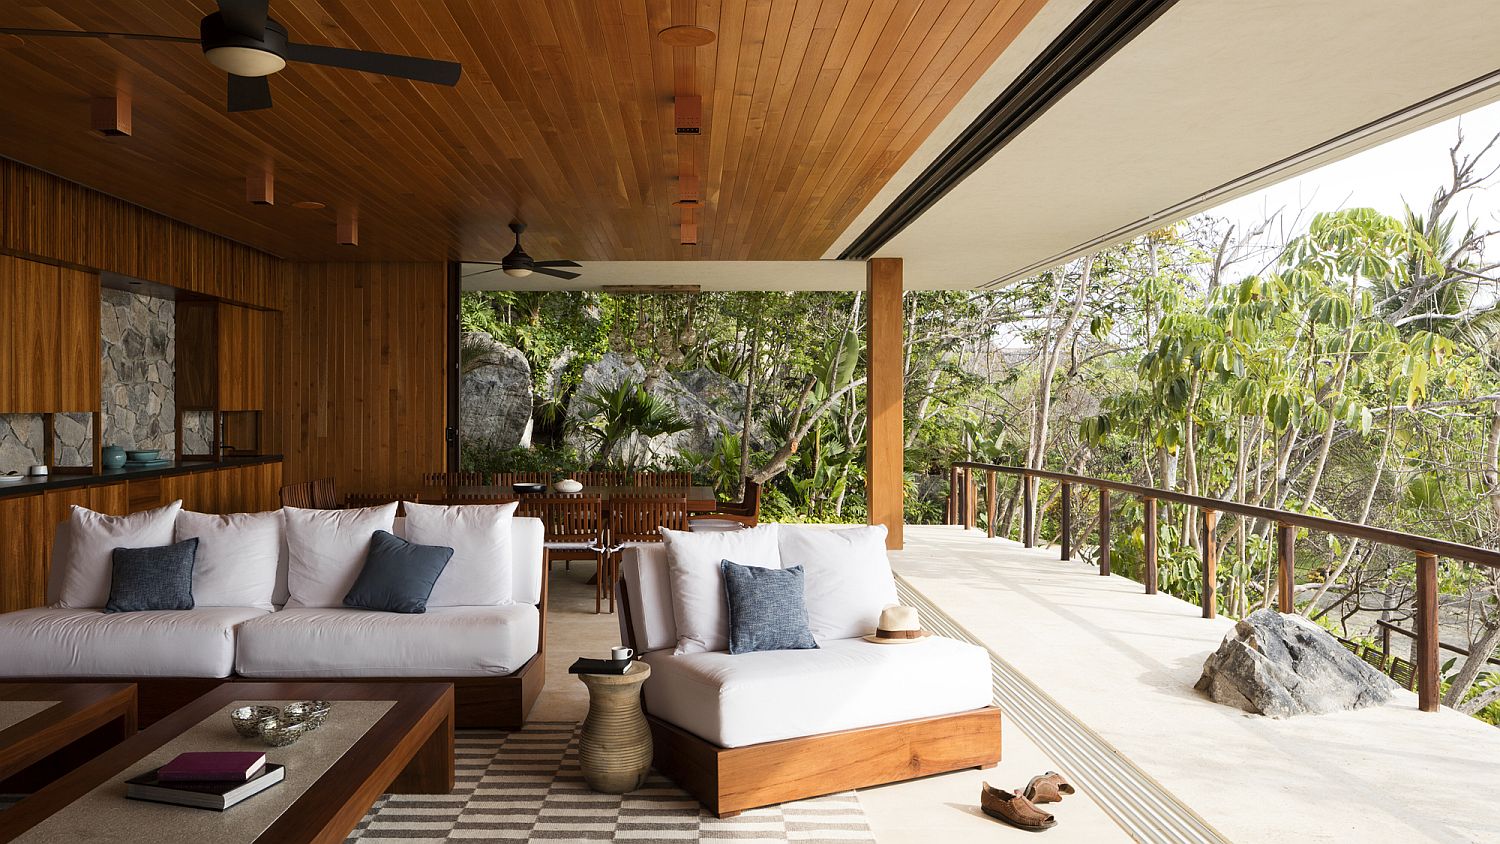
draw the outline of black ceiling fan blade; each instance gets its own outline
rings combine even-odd
[[[57,30],[26,28],[8,28],[0,27],[0,34],[16,35],[22,37],[82,37],[106,39],[111,38],[160,41],[199,44],[198,38],[137,33],[130,33],[99,31],[65,30]]]
[[[470,261],[464,263],[479,264],[495,264],[492,268],[464,274],[462,278],[469,278],[503,270],[496,262],[488,262]]]
[[[288,43],[285,58],[292,61],[349,69],[450,86],[455,85],[460,77],[462,68],[458,63],[408,56],[324,46]]]
[[[268,76],[248,77],[231,74],[228,77],[228,112],[239,112],[268,109],[272,106],[271,94]]]
[[[579,268],[583,265],[570,260],[546,260],[544,261],[538,261],[534,262],[534,266],[539,268],[544,267],[568,267]]]
[[[581,274],[577,273],[543,267],[539,265],[535,267],[534,272],[553,277],[568,280],[579,278]]]
[[[220,15],[225,27],[237,34],[257,40],[264,40],[266,23],[268,15],[268,0],[218,0]]]
[[[501,266],[503,262],[497,261],[468,260],[470,261],[464,261],[464,263],[489,265]]]

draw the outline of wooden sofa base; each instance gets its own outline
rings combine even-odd
[[[735,748],[722,748],[657,718],[648,716],[654,744],[654,766],[721,818],[734,816],[745,810],[783,802],[969,768],[989,768],[998,763],[1001,756],[1001,712],[992,706],[972,711]]]
[[[387,683],[406,682],[422,683],[447,682],[454,684],[456,727],[462,729],[520,729],[524,724],[545,682],[545,654],[539,653],[514,674],[502,677],[296,678],[249,678],[234,676],[227,678],[168,678],[162,677],[126,678],[46,678],[46,682],[77,682],[81,683],[128,682],[137,685],[139,726],[143,728],[163,718],[209,691],[227,682]]]

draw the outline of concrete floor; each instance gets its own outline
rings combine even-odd
[[[921,844],[1025,840],[1030,834],[1004,826],[977,811],[981,781],[1011,788],[1023,786],[1031,776],[1059,767],[1011,723],[1003,727],[1003,759],[996,768],[985,771],[971,770],[858,791],[872,830],[881,844]],[[565,672],[577,656],[607,656],[609,648],[620,643],[617,617],[593,612],[594,590],[584,582],[592,575],[592,563],[574,563],[570,572],[560,563],[554,564],[550,582],[547,681],[531,717],[540,720],[582,720],[587,713],[588,696],[581,682]],[[1087,795],[1078,794],[1050,807],[1059,824],[1047,833],[1049,841],[1105,844],[1132,840]]]
[[[1500,731],[1455,711],[1418,712],[1414,695],[1403,691],[1388,705],[1353,712],[1276,721],[1215,704],[1192,690],[1204,660],[1233,624],[1227,619],[1203,620],[1197,607],[1166,595],[1144,596],[1139,584],[1119,577],[1099,577],[1092,567],[1059,561],[1055,550],[1031,549],[956,527],[908,526],[905,550],[893,553],[893,568],[914,588],[1231,841],[1500,842],[1500,814],[1495,811],[1494,795],[1500,792]]]

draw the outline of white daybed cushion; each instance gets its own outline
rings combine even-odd
[[[874,633],[882,608],[899,602],[886,548],[887,527],[882,525],[835,529],[815,526],[782,525],[779,535],[779,550],[783,567],[802,565],[805,573],[804,592],[810,630],[818,641],[852,638]]]
[[[405,539],[416,544],[447,547],[454,552],[435,583],[426,604],[427,608],[466,606],[493,606],[511,603],[513,594],[512,521],[519,502],[496,505],[430,505],[408,502],[405,506]]]
[[[199,539],[192,575],[192,595],[195,607],[252,607],[268,611],[273,610],[280,562],[284,542],[283,519],[279,511],[222,515],[200,513],[183,510],[176,517],[175,541],[180,542],[195,537]]]
[[[36,608],[0,615],[0,677],[226,677],[233,673],[235,626],[249,619],[270,615],[258,609],[225,607],[185,610],[131,612],[106,614],[98,610]]]
[[[360,509],[330,510],[283,508],[288,549],[288,607],[341,607],[344,599],[364,565],[373,533],[378,530],[393,531],[398,502],[392,502],[385,505]]]
[[[172,545],[175,519],[183,501],[177,500],[165,506],[125,516],[111,516],[73,505],[67,522],[58,529],[54,552],[53,572],[60,572],[60,583],[56,603],[57,607],[79,609],[104,607],[109,597],[112,575],[112,553],[115,548],[139,548]]]
[[[720,747],[735,747],[973,710],[992,702],[990,663],[986,652],[977,646],[934,636],[912,645],[879,645],[855,638],[822,642],[817,650],[756,652],[747,654],[709,653],[674,655],[661,650],[644,656],[653,673],[644,686],[647,711]]]
[[[663,545],[646,545],[624,551],[621,560],[621,579],[628,603],[627,612],[619,613],[622,642],[634,641],[634,647],[640,655],[651,651],[676,648],[678,639],[673,612],[666,550]],[[626,630],[627,620],[633,629]]]
[[[538,652],[539,614],[536,607],[521,602],[497,607],[454,607],[430,609],[423,614],[404,614],[342,608],[287,609],[255,619],[238,629],[236,667],[239,675],[256,678],[295,677],[471,677],[511,675]]]
[[[742,531],[698,533],[660,529],[665,541],[671,592],[671,603],[677,634],[676,653],[683,654],[727,650],[729,627],[728,609],[720,563],[725,559],[742,565],[780,569],[776,524],[769,524]]]

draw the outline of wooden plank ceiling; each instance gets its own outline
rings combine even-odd
[[[817,258],[1000,54],[1045,0],[368,0],[271,0],[270,11],[295,41],[427,56],[462,62],[464,78],[452,89],[294,63],[272,78],[273,110],[230,115],[224,111],[224,75],[207,64],[196,45],[125,40],[0,38],[0,153],[284,257],[309,260],[498,260],[512,245],[504,224],[518,218],[531,225],[525,242],[533,257],[587,260],[678,259],[753,260]],[[194,36],[212,0],[148,0],[104,5],[90,0],[21,0],[0,5],[0,26],[124,31]],[[130,91],[134,107],[132,136],[107,138],[89,130],[90,99],[120,90]],[[681,209],[673,206],[679,172],[698,173],[705,205],[696,211],[700,245],[678,245]],[[702,96],[703,134],[695,138],[674,135],[672,100],[677,93]],[[698,49],[664,46],[655,33],[683,23],[716,31],[715,43]],[[245,202],[246,174],[269,165],[276,171],[274,207]],[[337,246],[334,223],[341,208],[358,208],[359,246]],[[325,202],[321,211],[292,208],[298,199]]]

